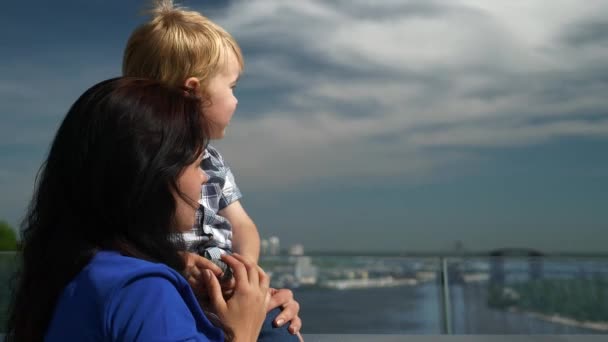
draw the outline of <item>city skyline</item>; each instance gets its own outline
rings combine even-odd
[[[545,252],[608,253],[608,160],[605,156],[608,145],[608,34],[606,2],[592,1],[583,6],[576,0],[511,2],[470,0],[444,1],[319,1],[186,1],[178,2],[207,15],[234,35],[244,50],[245,69],[236,91],[240,103],[224,141],[215,142],[234,172],[244,196],[242,202],[264,236],[278,235],[284,245],[303,244],[307,251],[371,251],[420,252],[449,250],[457,240],[472,251],[491,250],[503,247],[528,248]],[[0,24],[3,47],[0,87],[0,217],[16,227],[31,195],[35,176],[61,119],[78,96],[97,81],[120,75],[122,51],[130,32],[147,17],[139,15],[149,1],[58,1],[50,3],[37,0],[5,3]]]

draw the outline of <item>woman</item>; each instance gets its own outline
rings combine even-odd
[[[192,229],[202,184],[207,178],[198,165],[208,137],[199,98],[183,90],[168,88],[155,81],[130,78],[116,78],[99,83],[85,92],[71,108],[60,126],[40,175],[36,191],[24,221],[22,265],[10,313],[7,340],[23,341],[220,341],[224,335],[210,320],[214,320],[235,341],[252,341],[257,337],[264,318],[268,296],[269,278],[258,266],[238,255],[222,257],[233,270],[236,286],[233,296],[227,301],[223,298],[217,278],[208,273],[201,273],[201,280],[209,291],[211,316],[203,313],[184,275],[185,264],[178,247],[181,232]]]

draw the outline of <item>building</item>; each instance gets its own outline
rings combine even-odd
[[[296,245],[292,245],[289,249],[289,255],[294,256],[303,256],[304,254],[304,248],[302,244],[294,244]]]
[[[295,277],[299,284],[304,285],[312,285],[316,284],[318,271],[317,267],[313,265],[311,257],[299,256],[296,260],[294,268],[294,273]]]
[[[260,243],[260,254],[263,255],[268,255],[269,253],[269,241],[266,239],[262,239]]]
[[[268,252],[269,255],[279,255],[280,251],[280,242],[279,238],[275,236],[271,236],[268,241],[269,241]]]

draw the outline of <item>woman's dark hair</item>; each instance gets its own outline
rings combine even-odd
[[[40,171],[36,190],[22,225],[22,258],[8,323],[7,339],[17,341],[42,341],[57,301],[65,287],[91,259],[98,250],[116,250],[123,254],[166,264],[180,272],[186,267],[179,253],[180,235],[173,232],[176,205],[173,193],[179,193],[176,181],[182,170],[196,160],[206,145],[208,136],[199,98],[182,89],[174,89],[151,80],[132,78],[116,78],[101,82],[87,90],[70,108],[56,135],[47,158]]]

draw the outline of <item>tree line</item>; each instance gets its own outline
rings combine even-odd
[[[18,244],[16,231],[4,220],[0,220],[0,251],[14,251],[18,249]]]

